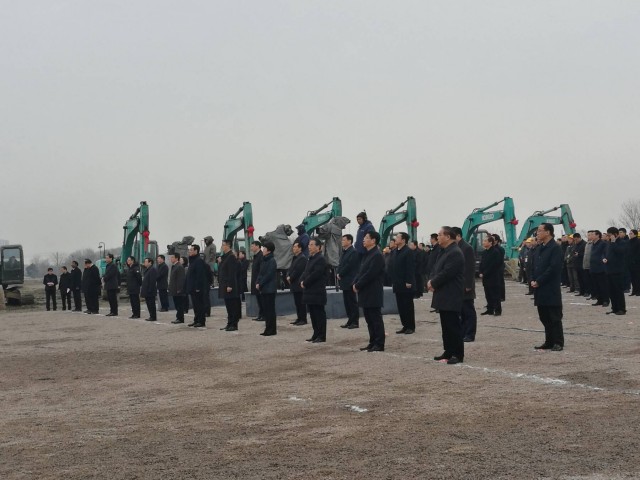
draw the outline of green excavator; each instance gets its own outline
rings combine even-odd
[[[544,223],[549,223],[553,225],[562,225],[564,229],[565,234],[574,234],[576,225],[570,208],[568,204],[562,204],[544,211],[536,211],[524,221],[522,229],[517,239],[511,247],[506,252],[508,257],[512,259],[517,258],[519,249],[523,242],[528,238],[532,236],[540,225]],[[560,210],[560,216],[551,216],[547,214]]]
[[[249,247],[254,240],[254,236],[253,235],[255,230],[253,223],[252,206],[250,202],[243,202],[243,204],[234,214],[230,215],[224,225],[223,240],[227,240],[232,242],[234,250],[238,250],[240,246],[238,237],[237,236],[238,232],[244,231],[244,239],[242,239],[244,248],[247,258],[251,259],[253,255],[252,254]]]
[[[417,211],[415,198],[410,196],[396,207],[386,212],[381,221],[379,230],[380,238],[380,247],[384,248],[388,245],[392,235],[394,227],[402,223],[406,223],[408,236],[410,240],[417,240],[417,228],[420,224],[417,220]],[[405,211],[400,209],[406,205]]]
[[[24,272],[25,270],[23,249],[21,245],[4,245],[0,247],[0,282],[3,295],[8,305],[26,305],[35,303],[33,295],[21,292],[20,288],[24,283]]]
[[[463,224],[462,229],[462,237],[465,241],[473,246],[476,251],[480,251],[482,247],[481,239],[484,232],[477,229],[482,225],[503,219],[505,232],[504,247],[506,252],[510,251],[515,244],[516,240],[516,227],[519,223],[515,215],[515,209],[512,197],[504,197],[504,198],[485,207],[474,209],[472,213],[468,215]],[[502,203],[504,208],[500,210],[488,211],[492,208]]]
[[[123,283],[126,277],[123,275],[127,269],[126,260],[129,256],[133,256],[141,266],[143,261],[147,257],[153,258],[154,262],[159,252],[157,242],[149,239],[149,207],[146,201],[141,201],[140,205],[125,223],[123,227],[124,235],[121,254],[115,259],[117,268],[121,274],[121,279]],[[102,276],[106,269],[106,262],[103,258],[96,262]]]

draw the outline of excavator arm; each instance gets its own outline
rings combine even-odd
[[[516,241],[516,232],[515,228],[518,223],[515,213],[514,203],[512,197],[504,197],[504,198],[488,206],[476,209],[466,218],[462,228],[462,237],[467,242],[475,245],[474,237],[479,227],[485,224],[500,220],[504,221],[505,235],[504,243],[506,252],[510,252]],[[492,208],[502,203],[504,204],[502,210],[488,211]]]
[[[301,223],[304,227],[307,234],[312,235],[315,230],[321,226],[326,224],[333,218],[342,216],[342,204],[340,198],[334,197],[331,202],[327,203],[315,210],[309,211]],[[331,211],[322,212],[329,207],[331,207]]]
[[[417,220],[417,211],[415,198],[410,196],[396,207],[386,212],[381,221],[379,231],[380,237],[380,245],[382,249],[388,245],[394,227],[402,223],[406,223],[407,227],[407,232],[411,240],[417,240],[417,228],[420,224]],[[405,211],[400,209],[406,205]]]
[[[121,257],[123,264],[127,257],[133,255],[139,263],[149,254],[153,253],[150,248],[149,231],[149,208],[146,201],[141,201],[139,207],[128,219],[123,227],[124,234]],[[142,235],[142,240],[139,239],[138,235]]]
[[[243,202],[243,205],[233,214],[229,216],[228,220],[224,223],[223,239],[230,241],[235,245],[238,232],[244,231],[246,250],[248,255],[250,255],[249,245],[254,241],[253,235],[254,231],[252,210],[252,206],[250,202]]]

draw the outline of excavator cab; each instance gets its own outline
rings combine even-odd
[[[3,288],[12,285],[22,285],[24,282],[24,259],[23,250],[21,245],[7,245],[0,247],[0,282]]]

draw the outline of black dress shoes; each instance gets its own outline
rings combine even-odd
[[[168,309],[161,309],[158,311],[163,312],[168,312]]]
[[[552,345],[546,344],[548,343],[543,343],[543,344],[538,346],[534,346],[534,349],[537,350],[547,350],[552,348]]]
[[[626,314],[626,310],[620,310],[616,312],[615,311],[615,315],[624,315]]]
[[[105,315],[108,317],[118,316],[118,314],[114,313],[110,313]]]
[[[610,302],[606,301],[608,302],[605,302],[601,305],[604,307],[608,307],[610,304]]]
[[[235,326],[229,326],[225,328],[225,331],[236,331],[239,329]]]
[[[188,327],[192,327],[196,326],[197,323],[195,321],[189,324],[188,323]]]
[[[275,333],[264,332],[259,335],[263,336],[273,336],[277,334]]]
[[[304,341],[309,342],[310,342],[310,343],[315,341],[316,339],[316,337],[312,337],[310,338]]]
[[[396,334],[405,334],[407,330],[407,329],[403,327],[403,328],[397,331],[396,330]]]
[[[155,318],[146,318],[145,321],[157,321],[157,319]]]
[[[349,329],[355,329],[359,328],[359,325],[355,324],[351,324],[346,327]]]
[[[592,304],[592,306],[601,306],[604,304],[600,302],[595,302],[597,303]]]
[[[487,311],[481,313],[480,315],[484,316],[485,315],[494,315],[494,312],[492,311],[487,310]]]
[[[325,343],[327,339],[317,338],[310,343]]]
[[[179,320],[177,319],[173,321],[170,323],[175,324],[181,324],[185,322],[183,320]]]
[[[255,321],[264,321],[264,318],[260,317],[256,317],[251,320]]]
[[[615,312],[613,310],[611,311],[604,312],[608,315],[616,313],[617,312]]]
[[[563,346],[559,345],[560,344],[556,344],[551,347],[550,350],[553,351],[561,351],[563,350]]]
[[[348,322],[347,324],[340,325],[340,328],[348,328],[349,326]]]
[[[360,348],[360,351],[368,351],[374,346],[371,344],[368,345]]]
[[[231,326],[228,324],[224,327],[219,329],[222,331],[226,330]]]
[[[297,326],[307,325],[309,323],[305,321],[297,321],[293,323],[292,324],[292,325]]]
[[[412,329],[406,329],[404,333],[407,335],[415,333],[416,332]]]
[[[192,326],[195,328],[202,328],[206,326],[204,323],[196,323]]]
[[[444,351],[440,356],[436,356],[432,358],[436,361],[444,360],[447,360],[452,357]]]
[[[447,360],[447,364],[450,365],[458,364],[459,363],[463,363],[463,357],[452,356],[452,357]]]
[[[464,337],[463,340],[463,342],[470,343],[470,342],[474,342],[475,340],[474,338],[470,337]]]
[[[368,349],[368,352],[373,352],[384,351],[384,346],[376,345],[375,345]]]

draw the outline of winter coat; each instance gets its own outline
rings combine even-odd
[[[148,298],[150,297],[153,298],[157,295],[157,281],[158,273],[156,268],[150,266],[144,273],[142,281],[141,289],[140,293],[141,297]]]
[[[614,242],[607,242],[606,257],[607,261],[606,266],[606,272],[609,274],[619,274],[624,272],[626,267],[625,258],[626,260],[628,242],[617,238]]]
[[[71,287],[69,287],[73,290],[81,290],[82,286],[82,271],[78,268],[72,268],[70,273],[71,275]]]
[[[43,279],[43,283],[45,286],[45,291],[55,292],[56,288],[56,285],[58,285],[58,279],[56,275],[54,274],[46,274]],[[48,283],[52,283],[54,285],[47,285]]]
[[[388,273],[390,277],[393,290],[394,293],[403,294],[410,294],[416,290],[415,265],[415,253],[406,244],[404,247],[394,249],[390,254]],[[408,284],[412,286],[409,287],[405,286]]]
[[[207,277],[206,266],[207,266],[204,261],[199,255],[189,256],[189,266],[186,273],[185,288],[185,294],[198,294],[202,295],[206,294],[208,295],[210,284]]]
[[[287,275],[290,279],[290,292],[302,292],[303,290],[300,285],[301,277],[305,270],[308,261],[307,257],[301,253],[294,257],[292,263],[288,270]]]
[[[157,275],[157,288],[160,290],[168,290],[168,284],[169,268],[166,263],[159,263],[156,265]]]
[[[259,277],[261,265],[262,265],[263,255],[262,251],[258,251],[253,257],[252,261],[251,272],[251,285],[250,290],[251,294],[256,295],[260,293],[255,286],[257,282],[257,278]]]
[[[504,262],[500,250],[495,246],[485,250],[481,258],[479,270],[480,274],[482,274],[482,279],[483,285],[488,287],[500,285],[502,280],[502,267]]]
[[[93,295],[99,295],[100,293],[102,284],[101,283],[100,274],[99,270],[96,265],[91,265],[91,267],[85,268],[82,277],[82,289],[83,293],[90,296]]]
[[[171,266],[170,275],[170,279],[169,283],[168,290],[169,295],[174,296],[184,296],[185,292],[185,286],[186,274],[184,266],[178,262]]]
[[[464,269],[464,300],[472,300],[476,298],[475,289],[475,253],[473,247],[463,240],[459,240],[458,245],[463,254],[465,260]]]
[[[127,293],[130,295],[140,295],[140,291],[142,284],[142,276],[140,270],[140,266],[138,263],[134,263],[126,270]]]
[[[105,290],[115,290],[119,288],[120,279],[120,275],[118,271],[117,267],[114,261],[110,262],[112,263],[106,265],[105,273],[103,277],[104,285]]]
[[[451,311],[460,312],[462,309],[464,289],[465,260],[464,255],[458,245],[454,242],[445,248],[442,248],[437,261],[433,268],[430,278],[431,285],[433,289],[432,308],[442,311]]]
[[[336,273],[340,276],[339,287],[343,290],[351,291],[355,279],[358,273],[361,261],[361,257],[353,246],[352,246],[343,251]]]
[[[361,308],[380,308],[384,306],[383,285],[385,272],[384,267],[384,258],[379,248],[375,247],[366,252],[362,257],[359,271],[354,281],[354,285],[358,292],[358,303]]]
[[[238,277],[239,263],[232,251],[229,251],[220,257],[220,263],[218,269],[218,280],[219,284],[218,295],[219,298],[238,298],[241,292],[238,287]],[[232,288],[230,292],[227,291],[228,288]]]
[[[59,287],[58,285],[59,290],[65,293],[67,293],[68,288],[70,291],[71,287],[71,275],[69,272],[65,272],[60,275],[59,282]]]
[[[356,240],[354,246],[357,252],[361,254],[361,255],[365,255],[367,251],[363,244],[363,241],[366,234],[375,230],[373,224],[369,220],[365,220],[359,227],[356,234]]]
[[[319,252],[314,255],[310,255],[300,281],[303,285],[303,290],[302,303],[309,305],[326,305],[327,301],[326,282],[327,284],[327,263],[325,257]]]
[[[605,242],[600,239],[593,243],[591,248],[590,269],[591,274],[605,273],[606,269],[605,265],[602,261],[606,256],[606,251],[607,247]]]
[[[537,252],[531,281],[537,282],[538,286],[534,289],[534,298],[536,306],[562,306],[561,285],[561,277],[563,262],[563,253],[562,249],[553,238],[545,245],[538,245]]]
[[[574,268],[579,269],[583,269],[583,263],[586,245],[586,242],[581,239],[579,243],[574,241],[573,250],[573,260],[572,264]]]
[[[277,276],[277,267],[275,258],[272,252],[263,256],[259,274],[255,283],[260,285],[260,290],[258,291],[262,294],[275,294],[277,290],[276,278]]]

